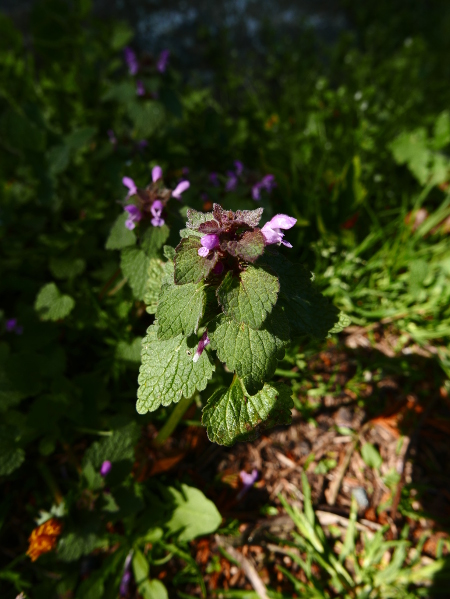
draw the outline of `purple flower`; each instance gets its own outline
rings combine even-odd
[[[112,145],[116,145],[117,144],[117,140],[115,136],[114,131],[111,129],[110,128],[107,132],[108,137],[110,142]]]
[[[137,222],[138,222],[142,219],[142,215],[138,207],[132,204],[131,204],[124,207],[124,210],[129,213],[129,218],[126,220],[125,225],[127,229],[132,230],[135,228]]]
[[[235,172],[237,176],[239,176],[243,173],[244,167],[243,163],[237,160],[235,161],[234,162],[235,168]]]
[[[18,326],[18,322],[16,318],[14,318],[6,320],[5,325],[5,330],[8,332],[13,332],[19,335],[23,333],[23,326],[19,325]]]
[[[136,94],[139,96],[144,96],[145,94],[145,88],[143,82],[140,80],[139,79],[136,83]]]
[[[270,193],[277,185],[275,181],[275,178],[273,174],[269,174],[265,176],[264,176],[260,183],[262,188],[266,190],[266,191]]]
[[[216,187],[220,187],[220,183],[218,179],[218,174],[215,172],[211,172],[209,176],[209,179],[212,185]]]
[[[16,328],[17,324],[17,319],[15,318],[11,318],[13,319],[8,319],[5,324],[6,331],[9,332],[14,332]]]
[[[137,190],[137,186],[136,185],[132,179],[128,177],[123,177],[122,180],[123,185],[127,187],[129,191],[128,190],[127,198],[131,196],[136,194]]]
[[[135,52],[129,47],[125,47],[124,50],[124,55],[125,61],[128,67],[129,73],[129,74],[134,76],[138,72],[139,66],[138,68],[138,63]]]
[[[243,486],[237,497],[238,500],[242,498],[255,483],[257,481],[259,474],[257,469],[253,469],[250,474],[242,470],[239,474],[240,479],[243,484]]]
[[[144,150],[148,145],[148,141],[146,140],[142,140],[138,142],[137,146],[139,150]]]
[[[131,581],[131,562],[133,554],[133,551],[130,551],[125,561],[124,566],[124,570],[120,585],[119,591],[121,596],[125,596],[128,594],[130,579]]]
[[[157,180],[161,179],[163,174],[162,169],[160,166],[154,166],[152,170],[152,180],[154,184]]]
[[[155,200],[152,205],[150,210],[153,216],[151,220],[152,225],[156,227],[161,227],[165,222],[163,218],[161,218],[162,211],[164,206],[163,207],[163,203],[159,200]]]
[[[269,194],[277,185],[275,181],[274,175],[270,174],[264,176],[262,180],[254,185],[252,188],[252,196],[254,200],[259,200],[261,196],[261,191],[266,190]]]
[[[184,177],[188,176],[190,171],[189,167],[182,167],[182,174]]]
[[[179,200],[181,200],[181,193],[182,193],[187,190],[190,186],[190,182],[185,180],[180,182],[172,192],[172,196]]]
[[[163,49],[165,50],[162,50],[159,56],[157,63],[157,69],[160,73],[164,73],[165,72],[168,65],[170,55],[170,51],[167,49]]]
[[[206,257],[208,255],[209,251],[213,249],[218,246],[220,242],[219,240],[219,236],[215,234],[207,234],[202,237],[200,242],[202,246],[198,251],[198,255],[202,257]]]
[[[228,192],[233,191],[236,187],[238,182],[238,178],[235,172],[233,171],[228,171],[227,174],[228,178],[225,185],[225,190]]]
[[[107,474],[111,471],[112,465],[110,461],[108,460],[107,460],[103,462],[100,469],[100,475],[103,477],[107,476]]]
[[[210,342],[210,340],[207,334],[207,331],[205,331],[200,341],[199,342],[197,349],[193,358],[193,361],[196,362],[198,361],[205,348]]]
[[[283,240],[284,235],[281,231],[281,229],[289,229],[293,227],[298,220],[294,218],[283,214],[276,214],[269,222],[265,224],[261,230],[265,239],[266,245],[273,244],[282,244],[292,249],[292,245],[288,242]]]

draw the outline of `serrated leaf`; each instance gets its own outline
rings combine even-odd
[[[196,389],[201,391],[205,388],[215,369],[207,351],[203,351],[198,361],[193,361],[196,343],[188,345],[186,338],[181,335],[164,341],[157,338],[157,325],[151,325],[148,330],[142,344],[142,363],[140,369],[138,381],[139,385],[137,407],[138,413],[143,414],[157,409],[160,405],[167,406],[172,402],[177,403],[182,396],[190,397]]]
[[[41,288],[35,302],[35,308],[42,320],[49,320],[56,321],[65,318],[71,312],[75,305],[73,298],[67,295],[62,295],[57,287],[54,283],[50,283]]]
[[[348,315],[343,312],[339,312],[338,316],[338,320],[334,326],[329,330],[329,335],[334,334],[341,333],[344,328],[348,327],[351,323],[351,319]]]
[[[192,237],[182,239],[176,250],[176,254],[174,262],[175,266],[175,284],[180,285],[191,283],[197,283],[208,276],[217,261],[217,256],[216,252],[210,252],[210,256],[205,258],[198,255],[198,251],[201,247],[200,240]]]
[[[260,230],[253,231],[247,231],[239,241],[230,241],[226,243],[226,247],[224,249],[233,256],[239,257],[243,260],[250,262],[254,262],[264,253],[265,243],[265,238]]]
[[[125,223],[128,217],[128,213],[125,212],[119,215],[112,227],[105,245],[105,249],[111,250],[122,249],[126,247],[136,245],[136,236],[134,232],[126,228]]]
[[[143,300],[146,292],[148,280],[148,271],[151,261],[151,260],[140,248],[124,248],[121,253],[121,268],[124,275],[126,277],[135,297],[138,299]]]
[[[262,390],[255,395],[249,397],[237,376],[229,389],[218,389],[209,399],[203,411],[202,423],[206,426],[208,437],[211,441],[223,445],[230,446],[239,441],[250,441],[256,439],[263,430],[281,424],[289,424],[291,420],[291,411],[293,407],[293,401],[291,397],[291,390],[288,386],[281,383],[265,384]]]
[[[156,132],[162,125],[165,119],[165,111],[164,107],[160,102],[151,100],[139,101],[136,100],[127,102],[128,113],[134,125],[135,130],[134,133],[137,138],[147,138]]]
[[[166,525],[172,533],[179,532],[178,539],[185,542],[190,541],[198,536],[212,533],[221,525],[222,518],[213,502],[206,498],[200,490],[181,483],[181,490],[171,487],[167,488],[174,505],[171,516]]]
[[[213,214],[210,212],[205,213],[192,209],[187,209],[187,215],[188,221],[186,225],[187,229],[196,229],[201,224],[208,221],[213,220]]]
[[[164,245],[168,238],[170,231],[168,226],[165,224],[160,227],[149,226],[141,235],[141,247],[148,257],[156,257],[160,255],[160,250]]]
[[[333,304],[316,289],[311,280],[311,275],[302,265],[292,263],[279,254],[275,255],[266,254],[263,262],[268,264],[279,277],[280,287],[279,304],[286,306],[286,312],[289,316],[289,324],[292,336],[297,336],[307,334],[322,339],[326,337],[328,333],[339,322],[339,311]]]
[[[164,286],[159,297],[156,315],[158,320],[158,338],[162,340],[169,339],[178,335],[182,334],[187,337],[197,332],[199,325],[204,313],[206,302],[206,296],[203,282],[196,284],[190,283],[183,285],[168,285]]]
[[[208,335],[220,361],[226,363],[229,370],[237,373],[250,395],[254,395],[263,388],[264,382],[272,377],[277,365],[277,360],[283,358],[285,345],[289,340],[289,329],[285,316],[278,311],[274,311],[267,320],[263,328],[256,330],[243,323],[238,323],[231,318],[224,315],[219,316],[208,328]]]
[[[228,272],[217,291],[217,297],[224,313],[238,322],[243,322],[253,328],[258,330],[276,303],[280,287],[277,276],[271,273],[268,268],[250,265],[240,274],[240,278],[236,277],[232,272]]]

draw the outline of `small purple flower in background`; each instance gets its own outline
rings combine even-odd
[[[189,175],[190,171],[189,167],[182,167],[182,175],[183,177],[187,177]]]
[[[5,324],[5,328],[7,332],[13,332],[19,335],[23,334],[23,326],[19,325],[18,326],[18,322],[16,318],[14,318],[6,320]]]
[[[197,349],[193,358],[193,362],[197,362],[203,352],[205,347],[210,343],[210,340],[207,334],[207,331],[205,331],[200,341],[199,342]]]
[[[190,185],[189,181],[183,180],[176,187],[172,192],[172,197],[174,197],[179,200],[181,200],[181,194],[185,191],[190,187]]]
[[[119,592],[121,597],[127,596],[128,594],[131,577],[131,562],[133,554],[133,551],[130,551],[126,558],[124,566],[124,570],[120,585]]]
[[[293,227],[298,220],[285,214],[277,214],[268,222],[264,225],[261,231],[265,239],[266,245],[273,244],[277,244],[281,243],[287,247],[292,248],[293,246],[288,242],[283,240],[284,235],[281,231],[281,229],[289,229]]]
[[[218,174],[215,172],[211,172],[209,176],[209,179],[212,185],[219,188],[220,184],[218,177]]]
[[[160,166],[154,166],[152,170],[152,179],[153,183],[154,183],[160,179],[161,179],[163,174],[162,169]]]
[[[127,198],[137,193],[137,187],[133,180],[131,178],[127,177],[123,177],[122,180],[123,185],[128,188],[129,192],[128,190]]]
[[[227,174],[228,178],[225,185],[225,190],[228,192],[233,191],[236,187],[238,182],[238,178],[236,173],[233,171],[228,171]]]
[[[114,131],[111,129],[110,128],[107,132],[108,137],[110,142],[112,145],[116,145],[117,144],[117,140],[115,136]]]
[[[213,249],[219,245],[219,239],[218,235],[214,234],[207,234],[202,237],[200,242],[202,246],[198,251],[198,255],[202,257],[206,257],[208,255],[209,251]]]
[[[253,486],[257,480],[259,476],[258,470],[254,468],[250,474],[242,470],[239,474],[240,479],[243,484],[243,486],[237,497],[239,501],[249,490]]]
[[[107,476],[107,474],[111,471],[112,465],[112,463],[108,460],[107,460],[103,462],[100,469],[100,475],[103,477]]]
[[[143,82],[140,80],[139,79],[136,83],[136,94],[139,96],[144,96],[145,94],[145,88]]]
[[[244,167],[243,163],[241,161],[235,160],[237,161],[234,161],[235,168],[235,172],[238,177],[243,173]]]
[[[138,142],[137,146],[139,150],[144,150],[148,145],[148,141],[146,140],[142,140]]]
[[[261,191],[264,190],[270,193],[277,185],[275,181],[274,175],[270,174],[264,176],[262,180],[254,185],[252,188],[252,196],[254,200],[259,200],[261,196]]]
[[[124,207],[124,210],[129,213],[129,218],[126,220],[125,225],[127,229],[132,230],[135,228],[137,222],[138,222],[142,219],[142,215],[138,207],[132,204]]]
[[[125,47],[124,50],[124,56],[129,72],[130,75],[136,75],[139,69],[137,58],[135,52],[129,47]]]
[[[155,227],[161,227],[165,222],[163,218],[161,218],[162,211],[164,206],[163,207],[163,203],[159,200],[155,200],[152,205],[150,210],[153,217],[151,220],[152,225]]]
[[[157,69],[160,73],[164,73],[166,71],[169,61],[170,55],[170,51],[167,49],[163,49],[165,50],[162,50],[159,56],[157,63]]]

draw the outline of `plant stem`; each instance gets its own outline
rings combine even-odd
[[[184,415],[194,399],[195,393],[191,397],[187,398],[183,397],[179,402],[164,425],[159,432],[157,436],[153,441],[154,445],[161,445],[169,438]]]

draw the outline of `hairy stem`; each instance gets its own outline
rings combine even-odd
[[[195,395],[194,393],[191,397],[187,398],[183,397],[179,402],[164,425],[159,432],[153,443],[156,445],[162,445],[171,435],[182,418],[193,401]]]

